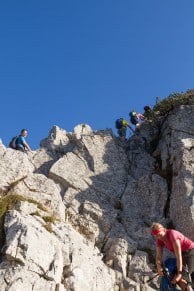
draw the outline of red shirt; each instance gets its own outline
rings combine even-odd
[[[194,248],[194,242],[193,242],[188,238],[181,233],[175,230],[171,229],[167,229],[166,232],[166,239],[167,240],[163,241],[159,239],[156,240],[156,246],[161,247],[166,246],[166,248],[173,252],[174,252],[173,246],[173,242],[178,239],[180,241],[181,249],[182,252],[187,251]]]

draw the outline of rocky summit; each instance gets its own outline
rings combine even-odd
[[[149,228],[154,221],[172,226],[194,240],[193,226],[194,222],[194,183],[194,104],[176,106],[165,114],[152,117],[145,120],[127,141],[122,141],[114,135],[111,129],[93,131],[89,125],[83,124],[77,125],[71,134],[54,125],[48,136],[40,142],[40,148],[32,153],[27,154],[6,147],[0,142],[0,245],[1,249],[0,270],[0,291],[124,291],[157,290],[159,282],[158,276],[147,284],[147,281],[155,275],[155,244]]]

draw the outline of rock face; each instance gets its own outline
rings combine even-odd
[[[152,280],[149,285],[144,282],[154,275],[154,241],[150,234],[150,225],[155,221],[172,224],[186,235],[194,240],[193,223],[194,218],[193,187],[194,164],[193,160],[194,148],[194,105],[178,107],[156,123],[146,120],[127,142],[123,142],[113,135],[111,130],[94,131],[87,125],[82,124],[75,127],[73,132],[69,133],[57,126],[52,127],[48,137],[41,141],[40,149],[31,154],[27,154],[7,148],[0,142],[0,221],[1,231],[0,291],[46,291],[71,291],[123,291],[158,290],[158,279]]]

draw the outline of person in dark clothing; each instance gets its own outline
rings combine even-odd
[[[145,107],[144,105],[144,111],[149,113],[150,111],[151,113],[151,109],[150,106],[146,105]]]
[[[136,111],[132,111],[129,113],[130,121],[131,123],[135,125],[136,128],[139,126],[142,121],[144,121],[144,115],[143,115],[140,113],[134,112]]]
[[[145,119],[149,120],[153,118],[152,117],[153,114],[151,109],[150,106],[146,105],[145,107],[144,105],[144,115]]]

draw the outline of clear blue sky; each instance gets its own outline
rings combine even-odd
[[[132,108],[143,113],[143,106],[147,104],[153,106],[157,96],[164,98],[175,92],[183,92],[194,87],[194,0],[188,0],[73,0],[1,0],[0,5],[0,92],[1,102],[0,125],[0,137],[6,146],[11,138],[23,128],[27,128],[29,133],[27,140],[33,149],[38,149],[40,140],[46,137],[54,124],[68,131],[72,131],[77,124],[88,123],[94,130],[99,129],[114,128],[115,118],[120,117],[128,118],[128,113]]]

